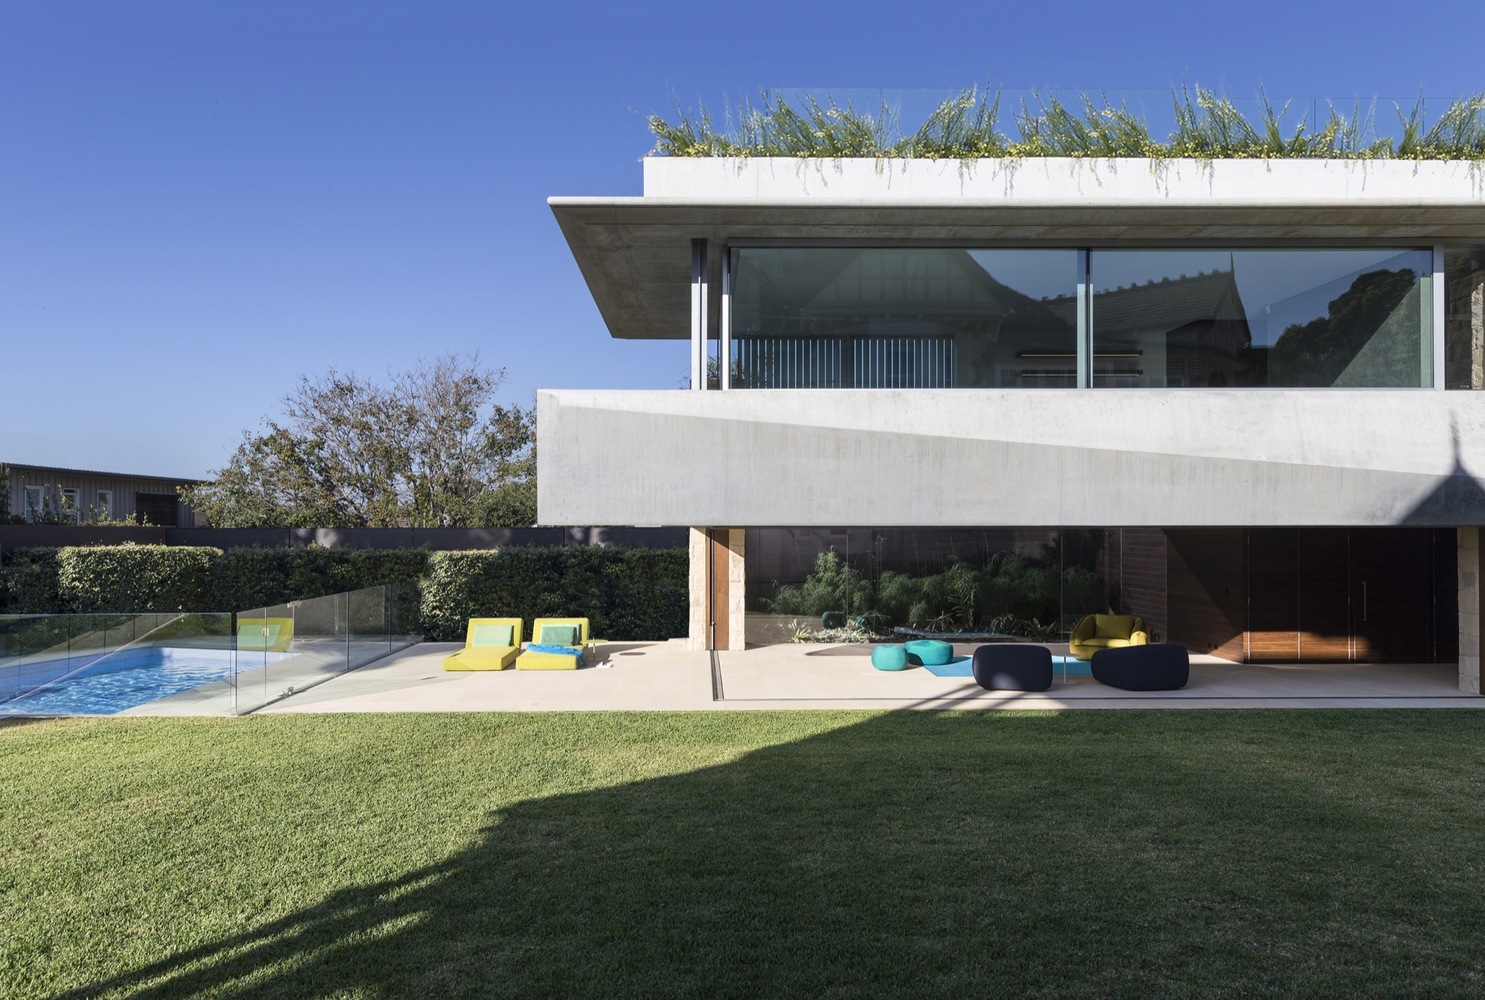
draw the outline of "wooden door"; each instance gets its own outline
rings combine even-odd
[[[1349,541],[1351,532],[1343,528],[1307,528],[1298,530],[1297,565],[1298,658],[1306,662],[1348,662],[1352,656]]]
[[[1251,662],[1293,662],[1299,659],[1298,605],[1298,533],[1295,529],[1261,528],[1248,531],[1248,625],[1246,659]]]
[[[729,560],[729,529],[711,529],[708,533],[708,544],[709,548],[711,649],[720,650],[729,650],[730,619],[729,614],[730,583]]]
[[[1434,558],[1432,533],[1429,529],[1407,528],[1371,528],[1352,531],[1352,600],[1354,608],[1355,660],[1362,662],[1431,662],[1434,655]]]

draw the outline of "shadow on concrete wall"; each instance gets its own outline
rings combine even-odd
[[[1462,461],[1460,434],[1456,422],[1451,427],[1454,458],[1452,470],[1398,522],[1403,525],[1431,526],[1485,525],[1485,485],[1466,469]]]

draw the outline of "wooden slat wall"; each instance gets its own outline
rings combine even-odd
[[[1119,580],[1121,604],[1120,611],[1144,617],[1151,631],[1164,638],[1168,635],[1167,592],[1167,545],[1165,533],[1159,528],[1124,528],[1118,532],[1118,572],[1111,571],[1108,578]]]
[[[1458,542],[1456,528],[1438,528],[1432,530],[1433,656],[1433,662],[1457,662],[1459,653],[1458,590]]]
[[[1245,658],[1245,616],[1244,531],[1239,528],[1213,528],[1209,529],[1166,529],[1167,542],[1168,641],[1180,644],[1195,652],[1205,653],[1240,662]]]
[[[1298,658],[1306,662],[1347,662],[1352,656],[1352,620],[1349,594],[1351,577],[1350,554],[1350,531],[1342,528],[1306,528],[1297,531],[1297,559],[1296,563]]]
[[[1247,560],[1248,624],[1247,659],[1252,662],[1295,662],[1299,657],[1298,613],[1298,532],[1294,529],[1253,529],[1248,532]]]

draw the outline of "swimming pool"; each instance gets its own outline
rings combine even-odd
[[[110,715],[233,677],[237,653],[231,650],[165,647],[150,647],[121,651],[46,685],[0,701],[0,716]],[[233,711],[230,686],[222,685],[218,695],[202,708],[227,714]],[[244,669],[261,668],[267,659],[277,659],[286,654],[255,652],[244,655]],[[65,662],[58,662],[57,670],[65,670]]]

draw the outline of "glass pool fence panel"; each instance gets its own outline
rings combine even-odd
[[[350,667],[355,668],[385,655],[393,650],[391,619],[392,607],[389,601],[389,586],[381,586],[348,593],[349,634],[348,653]]]
[[[234,714],[243,714],[264,706],[268,701],[266,668],[270,648],[288,640],[286,636],[280,637],[281,627],[276,627],[278,623],[270,624],[270,608],[260,608],[236,612],[234,632],[235,641]]]
[[[150,714],[230,714],[233,710],[231,616],[223,614],[135,613],[66,615],[0,615],[0,715],[104,715],[144,707]]]
[[[239,646],[238,713],[249,712],[422,640],[412,629],[416,628],[416,588],[391,584],[238,613]]]

